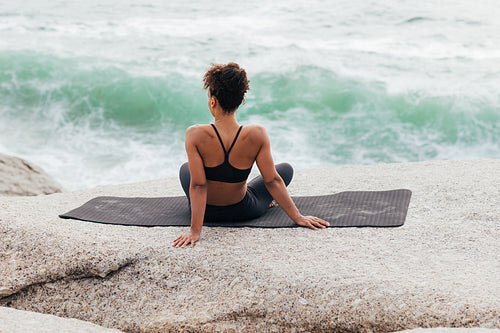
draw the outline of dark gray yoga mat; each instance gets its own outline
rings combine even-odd
[[[404,189],[386,191],[365,191],[343,192],[331,195],[298,197],[293,197],[294,202],[303,215],[315,215],[328,221],[334,227],[360,227],[364,226],[381,227],[396,227],[404,224],[412,191]],[[190,214],[186,197],[143,198],[105,197],[96,197],[79,207],[59,216],[62,218],[69,218],[93,222],[113,224],[143,226],[190,226]],[[242,222],[204,223],[205,226],[237,227],[260,227],[267,228],[294,227],[298,226],[278,207],[272,207],[262,216],[253,220]]]

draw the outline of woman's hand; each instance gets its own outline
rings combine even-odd
[[[325,228],[328,226],[330,226],[329,222],[313,216],[303,216],[301,214],[299,218],[295,220],[295,223],[302,226],[308,227],[312,229],[317,230],[317,228]]]
[[[175,248],[181,247],[183,248],[190,243],[191,243],[191,247],[194,247],[194,243],[199,240],[200,236],[200,234],[194,233],[192,231],[186,234],[183,234],[174,240],[173,247],[177,247]]]

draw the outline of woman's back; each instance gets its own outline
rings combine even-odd
[[[228,124],[218,123],[214,127],[210,125],[196,125],[189,128],[186,135],[192,137],[199,153],[202,158],[206,173],[207,187],[207,204],[222,206],[233,204],[239,202],[244,196],[246,192],[246,178],[239,182],[211,180],[208,175],[210,171],[214,171],[225,163],[225,152],[227,152],[229,166],[236,169],[236,173],[245,173],[237,171],[244,171],[252,167],[263,142],[263,127],[256,125],[243,126],[240,131],[240,125],[232,123]],[[224,145],[222,148],[221,140]],[[216,135],[219,134],[220,138]]]

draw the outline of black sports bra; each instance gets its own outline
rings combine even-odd
[[[228,160],[229,154],[235,143],[240,133],[243,126],[240,126],[234,139],[227,153],[222,140],[214,124],[211,124],[215,131],[223,149],[224,153],[224,162],[216,167],[208,167],[204,166],[205,174],[207,180],[223,182],[230,183],[238,183],[247,180],[249,174],[252,168],[246,169],[239,169],[234,167],[230,164]]]

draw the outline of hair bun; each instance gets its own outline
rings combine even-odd
[[[210,94],[216,98],[224,111],[229,113],[235,111],[243,101],[245,93],[249,90],[249,81],[247,78],[246,71],[237,64],[233,62],[224,65],[211,63],[211,68],[206,72],[203,78],[204,84],[204,89],[210,89]]]

